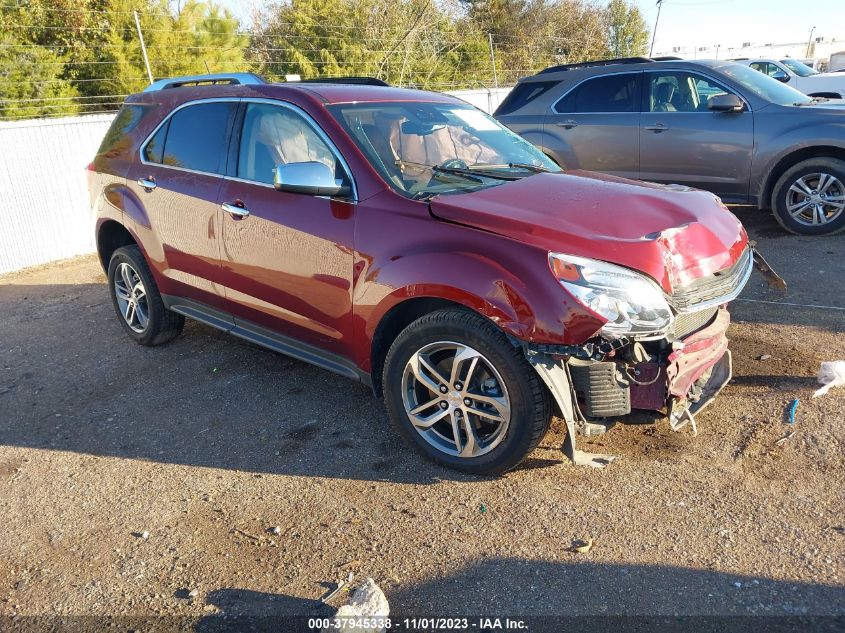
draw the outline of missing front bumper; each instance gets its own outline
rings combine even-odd
[[[634,409],[653,410],[668,415],[671,429],[680,430],[689,424],[695,434],[697,430],[695,415],[711,403],[732,377],[732,361],[726,336],[730,320],[727,310],[721,307],[709,324],[676,343],[663,342],[665,352],[642,361],[642,351],[618,349],[600,360],[586,360],[570,355],[543,353],[526,348],[526,356],[550,390],[567,425],[567,435],[562,449],[574,464],[602,467],[614,459],[610,456],[589,454],[576,450],[576,435],[594,435],[609,428],[619,418],[625,418]]]

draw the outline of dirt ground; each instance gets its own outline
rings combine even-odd
[[[374,578],[387,593],[393,613],[448,616],[589,615],[845,616],[845,387],[812,400],[820,360],[845,359],[845,236],[817,239],[785,236],[765,214],[737,212],[770,260],[791,285],[786,297],[765,290],[758,275],[733,308],[732,343],[736,377],[715,404],[699,417],[699,436],[669,431],[668,424],[619,426],[581,446],[622,457],[603,471],[570,466],[560,453],[563,427],[559,423],[522,468],[501,478],[477,478],[454,473],[423,460],[389,432],[383,406],[362,386],[192,322],[174,343],[153,350],[132,344],[116,322],[99,265],[89,256],[0,278],[0,616],[59,616],[184,616],[199,629],[226,629],[226,616],[331,613],[316,601],[342,577]],[[794,397],[800,399],[795,426],[785,423],[785,410]],[[587,555],[568,551],[574,539],[595,540]]]

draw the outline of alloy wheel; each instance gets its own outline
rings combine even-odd
[[[786,198],[786,210],[795,221],[806,226],[819,226],[827,224],[838,218],[845,210],[845,184],[835,176],[825,173],[811,173],[800,177],[790,186]]]
[[[119,309],[127,325],[134,331],[138,333],[144,332],[149,321],[149,310],[146,291],[143,282],[135,269],[129,263],[121,262],[115,271],[114,288]]]
[[[464,344],[448,341],[427,344],[411,356],[406,365],[402,379],[402,396],[405,410],[414,428],[429,444],[446,454],[463,458],[479,457],[495,449],[505,438],[511,419],[511,405],[507,390],[500,374],[490,361],[478,351]]]

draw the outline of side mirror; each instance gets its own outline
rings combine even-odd
[[[715,112],[740,112],[744,110],[744,103],[737,95],[731,94],[718,94],[708,99],[707,104],[708,109]]]
[[[348,195],[349,187],[336,181],[332,169],[323,163],[314,161],[307,162],[295,162],[277,165],[274,171],[274,187],[279,191],[329,197]]]
[[[782,72],[778,72],[770,76],[778,81],[782,83],[788,83],[790,80],[790,76],[786,73]]]

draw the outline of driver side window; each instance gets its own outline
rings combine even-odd
[[[237,177],[251,181],[269,184],[273,184],[274,168],[280,164],[315,161],[325,163],[333,172],[337,172],[336,159],[332,151],[320,137],[312,126],[299,114],[285,107],[262,103],[248,103],[244,119],[239,150]]]
[[[673,72],[669,73],[649,73],[645,95],[644,112],[702,112],[707,111],[707,103],[710,98],[728,93],[723,87],[702,76],[686,72]]]

